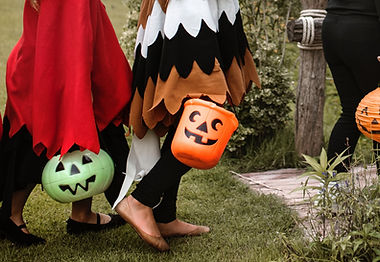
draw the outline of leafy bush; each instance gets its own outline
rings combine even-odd
[[[123,48],[125,51],[127,57],[130,64],[133,64],[134,58],[134,52],[136,40],[137,32],[137,25],[139,14],[140,1],[128,1],[126,0],[124,1],[129,10],[126,15],[126,21],[127,21],[123,28],[123,32],[121,37],[120,39],[120,43]]]
[[[260,69],[260,80],[262,85],[262,89],[254,88],[247,93],[242,102],[238,107],[231,108],[231,106],[227,106],[230,110],[234,111],[239,121],[239,126],[237,130],[232,136],[227,146],[227,150],[229,151],[231,156],[239,157],[247,154],[251,148],[259,146],[266,138],[271,137],[280,129],[283,129],[290,120],[290,103],[294,100],[294,95],[290,88],[290,80],[285,69],[281,68],[277,68],[272,65],[262,65]]]
[[[289,71],[287,69],[290,65],[290,61],[285,60],[285,47],[286,43],[285,32],[286,19],[298,12],[300,6],[293,4],[299,1],[276,1],[254,0],[242,0],[240,3],[242,17],[248,41],[254,57],[262,85],[262,89],[252,88],[245,97],[241,105],[234,110],[239,120],[239,128],[232,137],[227,147],[230,156],[239,157],[246,155],[250,148],[259,146],[262,142],[275,134],[279,129],[283,129],[290,120],[291,104],[294,100],[294,94],[292,90],[293,84],[291,80]]]

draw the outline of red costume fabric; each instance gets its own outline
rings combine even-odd
[[[127,105],[131,96],[131,70],[123,52],[120,47],[112,25],[100,0],[41,0],[39,12],[32,8],[27,0],[24,9],[24,28],[22,36],[11,53],[8,61],[6,79],[8,96],[5,115],[9,119],[11,128],[8,136],[12,137],[24,124],[33,138],[33,149],[39,156],[46,148],[46,156],[50,158],[59,151],[63,156],[74,144],[98,153],[100,148],[97,131],[101,131],[112,122],[116,125],[127,121]]]

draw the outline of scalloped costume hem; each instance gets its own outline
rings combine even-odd
[[[134,93],[130,109],[130,125],[137,137],[143,138],[148,129],[152,129],[160,136],[164,136],[169,127],[177,121],[184,101],[190,98],[199,98],[203,97],[221,105],[227,101],[234,105],[239,105],[242,99],[253,83],[260,87],[260,83],[254,62],[244,33],[239,8],[238,0],[212,0],[208,1],[194,0],[172,0],[168,1],[144,0],[141,7],[135,54],[136,58],[133,68],[134,78],[133,83]]]

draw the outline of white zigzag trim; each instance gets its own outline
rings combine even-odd
[[[234,24],[236,19],[236,15],[239,10],[239,5],[238,0],[186,0],[188,1],[180,0],[170,0],[167,9],[167,15],[164,27],[165,36],[170,39],[173,38],[178,30],[179,25],[182,24],[185,29],[191,36],[196,37],[200,31],[202,20],[206,23],[211,30],[218,33],[218,20],[224,11],[232,25]]]
[[[140,44],[142,45],[141,49],[141,53],[144,58],[148,57],[147,56],[148,47],[154,43],[157,38],[157,36],[160,32],[163,38],[163,33],[162,33],[164,25],[165,18],[165,14],[162,9],[158,1],[156,0],[153,7],[151,14],[147,19],[146,28],[144,29],[141,24],[138,30],[136,40],[136,44],[135,48]]]
[[[227,16],[228,19],[232,25],[235,23],[236,17],[237,14],[240,9],[238,0],[220,0],[218,1],[219,19],[224,11],[225,12]]]
[[[144,29],[141,25],[139,26],[136,41],[136,47],[141,43],[141,55],[146,59],[148,47],[153,44],[160,32],[163,38],[163,31],[165,36],[171,39],[177,34],[180,23],[190,35],[194,37],[198,35],[201,28],[202,21],[204,21],[211,30],[218,33],[218,21],[224,11],[232,26],[236,20],[236,15],[240,9],[238,0],[170,0],[165,14],[157,0],[156,0],[151,13],[147,19],[146,28]]]
[[[174,37],[178,30],[180,24],[182,24],[185,29],[191,36],[196,37],[200,31],[202,20],[207,24],[209,28],[215,32],[217,32],[218,26],[217,22],[218,20],[218,8],[216,0],[193,0],[189,1],[177,0],[170,0],[167,9],[167,15],[164,27],[165,36],[170,39]]]

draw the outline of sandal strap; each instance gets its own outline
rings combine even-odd
[[[22,224],[16,227],[20,228],[18,229],[27,228],[25,223],[23,224]]]
[[[100,225],[100,214],[98,213],[96,213],[97,219],[97,225]]]

